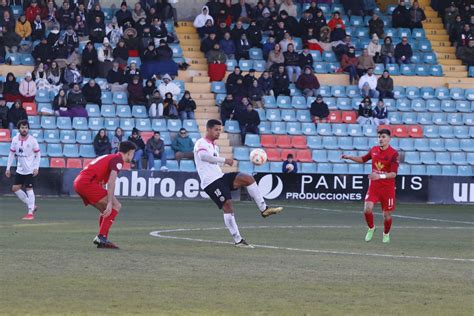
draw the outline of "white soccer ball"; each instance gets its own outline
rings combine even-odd
[[[264,164],[267,160],[267,156],[266,152],[262,149],[255,149],[253,150],[252,150],[249,157],[251,162],[255,165],[259,166]]]

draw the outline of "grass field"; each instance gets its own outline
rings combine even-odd
[[[362,204],[334,203],[281,203],[286,207],[283,214],[266,219],[260,217],[253,204],[245,202],[236,203],[236,218],[243,236],[251,243],[262,246],[254,249],[240,249],[227,244],[231,239],[224,227],[222,215],[211,202],[124,200],[122,211],[111,231],[110,239],[122,247],[120,251],[95,249],[91,241],[97,231],[97,214],[93,208],[84,208],[78,199],[37,199],[40,209],[36,220],[31,223],[22,222],[23,207],[16,198],[1,198],[0,203],[0,315],[155,315],[159,314],[178,315],[198,314],[209,315],[348,315],[352,314],[447,315],[474,315],[473,269],[474,265],[474,211],[471,206],[399,205],[394,219],[391,244],[382,244],[382,216],[376,216],[377,232],[371,244],[363,241],[366,229],[360,210]],[[157,235],[169,238],[152,237],[150,231]]]

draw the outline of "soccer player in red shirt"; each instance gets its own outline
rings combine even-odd
[[[358,157],[349,156],[343,154],[340,158],[351,160],[358,163],[364,163],[372,159],[372,173],[368,176],[370,180],[368,192],[365,197],[364,214],[369,228],[365,238],[367,242],[371,241],[375,230],[373,212],[373,208],[377,201],[381,203],[384,219],[384,224],[383,243],[390,243],[390,237],[389,233],[392,222],[391,212],[395,210],[395,177],[396,179],[399,163],[399,155],[397,151],[390,146],[391,134],[389,129],[380,129],[378,133],[379,146],[372,147],[366,155]]]
[[[117,246],[108,240],[108,233],[112,225],[115,218],[120,210],[121,205],[114,194],[117,175],[123,166],[124,162],[129,163],[132,161],[136,148],[132,142],[126,141],[119,144],[119,153],[100,156],[94,160],[81,171],[74,181],[74,188],[81,198],[86,206],[90,204],[99,210],[100,214],[99,219],[99,234],[94,238],[93,243],[97,245],[97,248],[107,248],[118,249]],[[107,184],[107,191],[103,186]]]

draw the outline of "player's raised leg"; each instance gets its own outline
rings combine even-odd
[[[268,217],[268,216],[280,213],[284,209],[281,207],[268,207],[259,189],[253,176],[243,173],[239,173],[234,180],[234,188],[240,188],[245,187],[250,195],[257,205],[261,213],[262,217]]]
[[[374,232],[375,232],[374,218],[373,211],[374,203],[370,201],[366,201],[364,207],[364,214],[366,222],[368,226],[368,230],[365,237],[365,241],[368,242],[372,240]]]

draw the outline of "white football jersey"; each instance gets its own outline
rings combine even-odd
[[[40,155],[40,150],[39,145],[35,137],[28,135],[25,139],[21,139],[21,135],[17,134],[12,140],[10,150],[17,158],[17,166],[16,173],[24,175],[32,174],[34,169],[39,169]]]
[[[201,180],[201,188],[203,189],[216,180],[220,178],[224,175],[218,163],[213,163],[202,161],[198,155],[200,151],[206,151],[210,155],[215,157],[219,157],[219,147],[210,141],[205,138],[201,138],[196,141],[194,148],[194,158],[196,166],[197,171]]]

